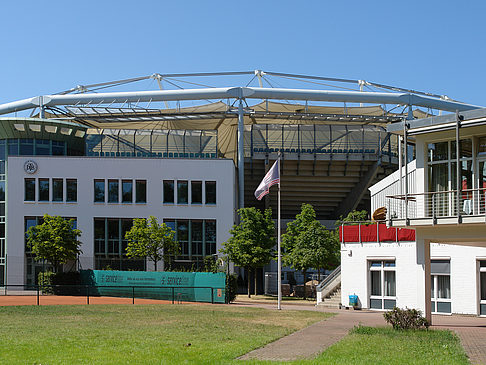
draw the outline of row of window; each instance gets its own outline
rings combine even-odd
[[[147,203],[147,180],[111,179],[94,179],[94,202],[99,203]],[[77,202],[77,179],[49,178],[24,178],[24,201],[29,202],[46,202],[50,201],[57,202]],[[163,203],[168,204],[188,204],[190,199],[191,204],[203,204],[203,195],[205,204],[216,204],[216,181],[204,181],[171,180],[163,180]],[[4,200],[4,190],[0,185],[0,200]]]
[[[173,180],[163,180],[163,203],[168,204],[174,204],[177,200],[177,204],[189,204],[189,195],[191,204],[202,204],[204,195],[204,204],[216,204],[216,181],[204,181],[204,185],[202,181],[194,181],[180,180],[175,181]],[[176,185],[178,189],[174,189]],[[189,191],[189,186],[190,188],[190,194]]]
[[[106,201],[109,203],[127,203],[147,203],[147,180],[134,180],[128,180],[108,179],[105,183],[105,179],[94,179],[94,202],[101,203],[105,203]],[[135,184],[135,190],[133,189]],[[135,197],[133,196],[135,191]]]
[[[165,224],[175,231],[175,239],[180,245],[180,254],[178,259],[189,259],[194,256],[206,256],[216,254],[216,220],[210,220],[169,219],[164,219]],[[100,256],[113,257],[117,256],[121,257],[125,255],[128,242],[125,238],[126,233],[130,230],[133,224],[133,219],[121,218],[94,218],[94,233],[95,255]]]
[[[77,179],[49,178],[25,178],[24,183],[24,201],[33,202],[37,201],[44,202],[52,201],[57,202],[77,202]]]
[[[369,261],[370,285],[370,309],[382,309],[389,310],[396,306],[396,265],[394,260],[382,260],[378,261]],[[450,260],[431,260],[431,304],[433,313],[451,313],[450,273]],[[486,298],[486,281],[484,285],[485,289],[485,300]]]

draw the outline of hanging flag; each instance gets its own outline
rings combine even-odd
[[[270,169],[265,176],[259,185],[254,194],[257,200],[261,200],[265,195],[269,193],[269,188],[274,185],[280,183],[279,166],[279,160],[277,160]]]

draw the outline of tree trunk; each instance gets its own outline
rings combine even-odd
[[[318,274],[318,278],[317,279],[319,285],[320,282],[320,268],[319,267],[317,268]]]
[[[246,268],[247,272],[247,288],[248,298],[251,298],[250,285],[250,268],[248,267]]]
[[[306,269],[304,269],[303,271],[304,281],[304,285],[303,298],[305,301],[306,297]]]
[[[154,271],[157,272],[157,261],[158,260],[154,259]]]
[[[254,294],[257,295],[257,268],[254,268]]]

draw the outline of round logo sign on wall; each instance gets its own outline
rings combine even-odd
[[[36,162],[32,160],[29,160],[24,163],[24,170],[26,173],[33,174],[38,170],[38,166]]]

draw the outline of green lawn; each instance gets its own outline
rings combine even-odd
[[[273,362],[243,361],[234,360],[239,356],[283,336],[329,316],[329,314],[317,312],[284,310],[280,311],[219,305],[120,305],[0,307],[0,364],[178,364],[182,363],[199,364],[274,364]],[[359,327],[343,340],[326,350],[315,359],[291,362],[292,364],[469,364],[457,337],[448,331],[395,331],[390,328]]]
[[[93,305],[89,306],[48,306],[0,307],[0,364],[122,364],[126,363],[147,364],[177,364],[182,363],[213,364],[227,364],[237,357],[251,350],[329,316],[325,313],[286,310],[280,311],[219,305]]]
[[[451,332],[442,330],[398,331],[394,330],[390,327],[384,328],[357,327],[343,340],[329,348],[313,360],[294,362],[294,364],[349,364],[365,364],[445,364],[449,365],[462,364],[469,364],[468,360],[457,336]]]

